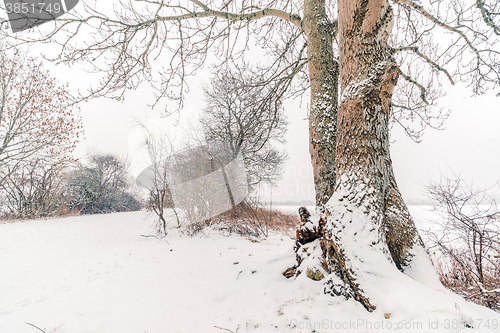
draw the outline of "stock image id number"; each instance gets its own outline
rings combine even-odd
[[[445,319],[444,322],[444,328],[447,329],[471,328],[474,329],[486,329],[497,330],[499,327],[499,323],[497,319],[489,319],[485,320],[481,319],[476,319],[470,323],[466,322],[456,319],[450,320],[452,319]]]
[[[47,2],[49,3],[37,2],[36,0],[30,4],[30,1],[26,1],[11,3],[6,3],[5,8],[8,14],[14,13],[15,14],[40,14],[45,13],[56,14],[65,13],[64,6],[61,4],[64,2],[58,3],[60,2]]]

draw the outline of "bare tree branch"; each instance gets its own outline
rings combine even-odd
[[[481,10],[481,14],[485,23],[492,28],[496,35],[500,36],[500,28],[499,24],[494,21],[493,16],[494,15],[499,15],[499,13],[494,13],[488,9],[484,1],[482,0],[477,0],[476,3],[477,7]],[[495,6],[499,6],[497,1]],[[495,9],[500,11],[500,7]]]
[[[418,47],[414,46],[408,46],[404,47],[394,48],[393,51],[394,53],[402,51],[412,51],[427,62],[428,63],[434,68],[444,73],[447,77],[451,84],[455,84],[455,83],[450,73],[446,69],[441,66],[424,54],[423,53],[419,51]],[[423,100],[425,101],[424,97]]]

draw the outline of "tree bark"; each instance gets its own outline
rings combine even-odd
[[[428,269],[432,265],[395,181],[389,149],[389,122],[392,94],[400,72],[398,66],[392,62],[387,41],[393,25],[393,12],[387,0],[339,0],[338,11],[339,16],[340,76],[341,99],[338,112],[336,152],[336,190],[326,207],[327,223],[325,227],[325,236],[321,243],[329,276],[326,292],[356,299],[370,311],[375,309],[362,289],[363,277],[368,270],[373,279],[378,273],[388,269],[387,263],[403,272],[415,270],[417,263]]]
[[[335,156],[338,90],[338,63],[333,54],[332,32],[333,26],[326,15],[325,6],[325,0],[304,0],[304,17],[302,22],[303,28],[307,36],[308,64],[311,92],[311,106],[309,118],[309,136],[310,142],[309,149],[312,163],[316,196],[316,205],[321,207],[326,203],[333,193],[335,185]]]

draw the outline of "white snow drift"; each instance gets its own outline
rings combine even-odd
[[[295,280],[287,280],[281,273],[294,264],[293,239],[274,233],[261,242],[253,242],[234,235],[228,236],[209,230],[195,237],[187,237],[174,228],[164,239],[141,236],[150,234],[155,219],[144,212],[135,212],[44,220],[22,221],[0,224],[0,333],[34,333],[43,330],[47,333],[138,333],[281,332],[459,332],[500,332],[500,314],[465,301],[442,288],[431,289],[392,269],[384,276],[363,277],[367,294],[378,309],[370,314],[357,302],[323,295],[323,283],[310,280],[303,274]],[[389,287],[386,282],[388,278],[395,282]]]

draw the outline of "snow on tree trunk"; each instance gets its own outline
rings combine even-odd
[[[309,121],[310,152],[313,169],[316,194],[316,206],[323,206],[332,195],[335,184],[335,134],[337,118],[338,82],[338,63],[333,55],[332,32],[333,27],[326,14],[325,7],[325,0],[305,0],[303,26],[307,36],[308,64],[311,89],[311,107]]]
[[[387,0],[340,0],[338,10],[339,14],[340,76],[341,97],[338,115],[336,145],[336,190],[326,205],[327,223],[325,227],[325,236],[321,243],[329,276],[324,290],[329,293],[354,298],[363,304],[367,310],[372,311],[376,308],[369,300],[363,289],[364,282],[382,277],[389,270],[398,269],[418,279],[423,270],[432,269],[432,265],[406,206],[396,185],[389,148],[389,121],[392,93],[400,72],[398,66],[390,60],[387,40],[393,26],[393,12]]]

